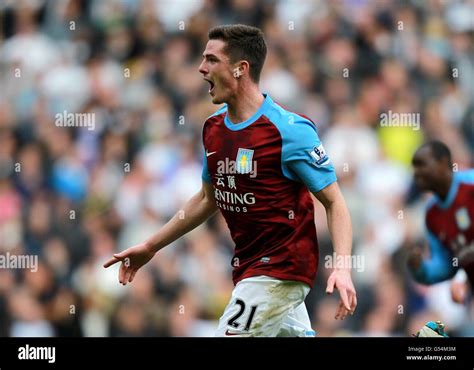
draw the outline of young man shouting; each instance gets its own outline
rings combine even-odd
[[[336,181],[334,168],[321,143],[314,123],[306,117],[291,112],[274,103],[270,96],[260,92],[258,83],[267,50],[262,31],[253,27],[242,25],[228,25],[211,29],[199,71],[210,86],[209,91],[213,104],[226,104],[205,121],[203,131],[203,141],[205,154],[202,178],[202,189],[184,205],[184,219],[177,214],[160,230],[144,242],[113,256],[104,266],[108,267],[120,261],[119,281],[124,285],[132,281],[138,269],[145,264],[161,249],[202,223],[218,210],[223,214],[235,243],[235,254],[232,261],[235,289],[218,325],[216,336],[314,336],[304,302],[316,276],[319,257],[313,203],[310,192],[323,204],[326,210],[329,229],[336,254],[343,257],[351,255],[352,231],[349,213]],[[329,277],[326,291],[330,294],[335,288],[339,290],[341,300],[335,318],[344,319],[348,313],[353,313],[357,305],[356,294],[351,278],[350,266],[337,266]]]

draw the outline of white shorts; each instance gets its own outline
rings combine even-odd
[[[291,337],[315,337],[315,332],[311,326],[304,300],[310,290],[309,286],[301,282],[275,279],[267,276],[257,276],[241,280],[234,288],[231,299],[219,321],[215,336],[266,337],[274,337],[278,336]]]

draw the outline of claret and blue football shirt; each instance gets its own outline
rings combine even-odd
[[[460,266],[464,269],[468,277],[472,289],[474,289],[474,169],[465,171],[454,172],[452,182],[446,199],[440,199],[437,195],[433,196],[428,204],[426,214],[426,225],[430,250],[430,258],[424,261],[414,276],[421,283],[431,284],[447,280],[454,276]]]
[[[203,129],[203,141],[205,152],[202,179],[213,185],[216,203],[225,218],[235,245],[235,254],[232,260],[234,284],[249,276],[265,275],[280,279],[300,281],[312,286],[317,270],[319,254],[315,224],[313,202],[309,192],[318,192],[336,181],[334,168],[320,141],[315,124],[308,118],[291,112],[274,103],[269,95],[264,94],[265,100],[257,112],[245,122],[234,123],[229,120],[225,105],[206,120]]]

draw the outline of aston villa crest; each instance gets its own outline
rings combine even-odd
[[[238,151],[236,161],[236,167],[237,173],[244,174],[251,173],[252,171],[252,161],[254,153],[254,150],[249,149],[239,148]]]

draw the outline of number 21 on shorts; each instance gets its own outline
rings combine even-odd
[[[237,299],[235,303],[236,305],[240,306],[238,312],[228,320],[228,326],[229,326],[236,329],[240,327],[241,327],[242,323],[237,320],[246,313],[245,311],[246,305],[244,301],[240,299]],[[256,304],[255,306],[251,306],[250,312],[247,319],[243,330],[245,331],[249,330],[257,308]],[[228,335],[231,333],[227,332],[225,333]]]

